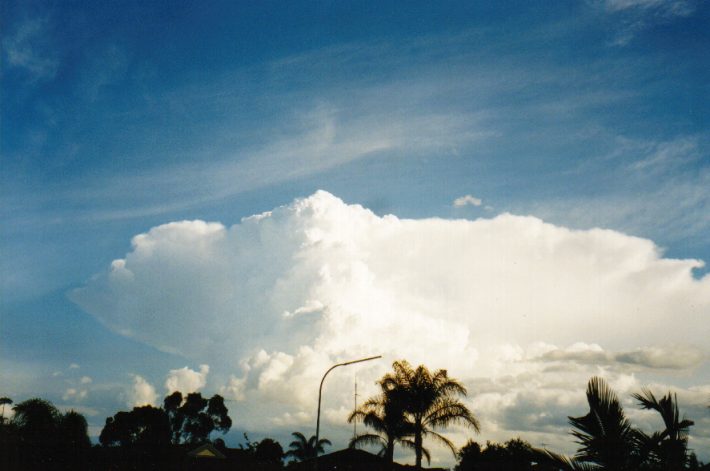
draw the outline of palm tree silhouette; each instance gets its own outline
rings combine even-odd
[[[677,400],[677,395],[669,393],[658,400],[649,389],[644,388],[640,394],[636,393],[632,395],[643,409],[656,410],[661,416],[666,429],[661,432],[657,432],[650,436],[643,434],[641,442],[645,445],[646,450],[650,452],[651,458],[658,462],[664,470],[683,469],[688,459],[687,446],[689,428],[695,423],[685,418],[681,420]]]
[[[289,444],[290,450],[283,456],[288,457],[292,457],[298,461],[304,461],[311,458],[315,458],[319,454],[323,453],[325,445],[332,445],[328,439],[319,439],[317,445],[315,434],[308,439],[300,432],[293,432],[292,435],[296,439]]]
[[[416,467],[421,468],[422,457],[425,453],[423,442],[424,437],[430,437],[444,444],[456,455],[456,449],[450,440],[434,430],[454,423],[459,423],[472,428],[477,432],[481,430],[478,421],[467,407],[456,398],[456,396],[466,396],[467,392],[464,386],[456,380],[448,377],[446,370],[441,369],[437,370],[432,374],[425,366],[421,365],[414,370],[408,362],[402,360],[393,362],[394,372],[384,376],[381,381],[381,387],[403,404],[406,416],[412,424],[414,441],[413,446],[416,458]]]
[[[405,405],[397,399],[396,395],[387,390],[380,381],[382,393],[370,398],[349,416],[348,422],[358,420],[368,427],[372,429],[377,433],[367,433],[356,436],[351,439],[349,446],[353,448],[363,445],[382,445],[379,455],[384,457],[389,463],[393,463],[394,447],[396,442],[406,447],[413,448],[414,444],[408,437],[413,436],[413,425],[405,415]],[[424,450],[427,456],[429,451]]]
[[[596,464],[602,469],[618,471],[636,469],[632,454],[637,433],[631,426],[615,393],[601,377],[594,377],[589,380],[586,393],[590,411],[584,416],[575,418],[569,416],[569,423],[577,429],[571,432],[576,438],[581,447],[576,456],[580,460]]]

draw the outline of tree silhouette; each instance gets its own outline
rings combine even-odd
[[[112,417],[107,418],[99,438],[100,443],[105,446],[117,446],[128,447],[138,445],[144,445],[150,447],[162,447],[170,443],[171,432],[167,414],[162,409],[147,405],[146,406],[136,407],[130,412],[120,411]]]
[[[454,471],[495,471],[499,470],[512,471],[531,471],[533,468],[531,463],[533,460],[533,450],[529,442],[516,438],[502,444],[487,442],[485,448],[481,449],[480,445],[476,442],[471,440],[459,451],[458,456],[459,462]]]
[[[65,459],[66,466],[70,469],[80,469],[86,464],[91,446],[90,440],[88,436],[88,426],[85,417],[81,414],[72,410],[61,416],[58,423],[56,440],[60,446]]]
[[[188,394],[184,399],[181,393],[176,391],[164,399],[164,409],[167,413],[172,431],[171,439],[174,444],[185,443],[195,444],[208,441],[210,434],[215,430],[225,433],[231,428],[232,422],[222,396],[216,394],[209,399],[203,398],[200,392]]]
[[[684,468],[689,458],[687,448],[689,427],[694,426],[694,422],[685,418],[681,419],[676,395],[670,392],[658,400],[649,389],[644,388],[641,393],[636,393],[632,395],[643,409],[654,410],[660,414],[665,426],[665,429],[650,436],[644,434],[641,441],[649,453],[649,458],[663,469],[669,471]]]
[[[265,463],[269,463],[281,465],[284,457],[284,452],[282,446],[276,441],[270,438],[265,438],[257,442],[250,441],[247,433],[244,433],[245,444],[240,444],[239,448],[245,451],[258,462]]]
[[[456,380],[448,377],[447,371],[442,369],[436,371],[432,374],[425,366],[421,365],[414,370],[408,362],[402,360],[393,362],[394,372],[384,376],[381,381],[382,387],[397,400],[404,404],[405,413],[413,427],[414,447],[416,459],[416,467],[421,468],[422,457],[424,453],[423,441],[424,437],[432,438],[447,446],[456,455],[456,449],[450,440],[434,430],[454,423],[459,423],[473,428],[477,433],[480,429],[478,421],[467,407],[458,400],[455,396],[466,396],[467,392],[464,386]]]
[[[368,400],[348,417],[348,422],[359,420],[366,426],[372,429],[377,433],[366,433],[353,437],[348,445],[353,448],[365,445],[381,445],[379,455],[384,457],[389,463],[393,463],[394,448],[396,441],[406,447],[413,448],[413,442],[407,438],[413,435],[413,425],[405,415],[405,405],[393,391],[386,389],[381,381],[379,382],[382,392]]]
[[[282,446],[275,440],[268,438],[264,438],[256,445],[254,455],[257,461],[271,463],[281,463],[284,456],[284,452]]]
[[[607,470],[618,471],[636,469],[632,454],[636,434],[625,415],[617,396],[602,378],[594,377],[589,380],[586,393],[590,411],[584,416],[575,418],[569,416],[569,422],[576,429],[571,432],[576,438],[581,447],[576,456],[580,460],[593,463]]]
[[[314,458],[318,455],[324,453],[324,445],[332,445],[329,440],[323,438],[319,439],[317,445],[315,434],[308,439],[300,432],[293,432],[292,436],[296,439],[289,444],[289,451],[285,453],[285,457],[291,457],[298,461],[304,461],[308,459]]]
[[[63,415],[48,401],[36,397],[17,404],[13,408],[15,414],[10,425],[12,432],[16,434],[18,451],[17,455],[23,469],[75,469],[84,467],[87,459],[90,445],[85,417],[72,410]]]
[[[29,467],[52,467],[52,462],[57,453],[57,445],[55,441],[60,413],[50,402],[39,398],[33,398],[17,404],[13,407],[15,414],[12,421],[16,429],[19,441],[21,457]]]

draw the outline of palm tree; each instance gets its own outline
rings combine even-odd
[[[402,403],[407,417],[412,424],[414,440],[413,445],[415,452],[417,468],[421,468],[422,457],[424,453],[423,441],[424,437],[430,437],[444,444],[456,455],[456,450],[452,442],[442,435],[436,432],[436,428],[445,427],[453,423],[459,423],[472,428],[478,432],[480,428],[478,421],[467,407],[458,400],[455,396],[466,396],[467,392],[464,386],[456,380],[448,377],[446,369],[437,370],[432,374],[425,366],[421,365],[414,370],[408,362],[402,360],[393,362],[394,372],[384,376],[380,383],[384,390]]]
[[[394,446],[397,441],[404,446],[411,446],[412,442],[405,437],[413,435],[413,428],[411,423],[405,415],[404,404],[386,389],[381,381],[380,384],[383,392],[369,399],[349,416],[348,423],[358,420],[368,427],[372,429],[377,433],[367,433],[356,436],[351,440],[349,446],[353,448],[363,445],[382,445],[379,455],[384,457],[389,463],[393,463]]]
[[[575,418],[569,416],[569,423],[577,429],[571,432],[576,438],[581,447],[576,456],[578,460],[592,463],[605,470],[621,471],[635,469],[633,457],[634,443],[637,433],[631,426],[615,393],[602,378],[594,377],[589,380],[586,393],[590,411],[584,416]]]
[[[688,458],[687,447],[689,428],[695,423],[685,418],[681,420],[676,395],[670,392],[658,400],[649,389],[644,388],[640,394],[636,393],[632,395],[643,409],[656,410],[661,416],[666,429],[661,432],[657,432],[650,436],[646,436],[644,441],[651,456],[655,460],[665,469],[669,470],[682,469],[685,465]]]
[[[304,461],[308,459],[314,458],[319,454],[323,453],[325,445],[332,445],[328,439],[319,439],[317,445],[315,434],[308,439],[300,432],[293,432],[292,435],[296,439],[289,444],[290,450],[283,456],[288,457],[292,457],[298,461]]]

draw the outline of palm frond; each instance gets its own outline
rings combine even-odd
[[[687,436],[690,427],[694,425],[694,421],[683,418],[681,420],[677,398],[677,394],[672,394],[670,391],[658,400],[649,388],[643,388],[641,393],[636,393],[632,394],[642,408],[648,410],[655,410],[660,414],[665,426],[665,433],[670,439],[677,440],[682,440]]]
[[[425,436],[429,436],[435,439],[443,444],[456,456],[457,452],[456,448],[452,442],[448,439],[442,435],[432,430],[429,430],[424,433]]]
[[[539,449],[533,448],[531,451],[531,458],[541,464],[544,464],[556,467],[564,471],[598,471],[603,468],[594,464],[583,462],[574,458],[570,458],[566,456],[544,449]]]
[[[437,400],[424,419],[424,423],[432,427],[445,427],[452,423],[460,423],[473,428],[476,432],[480,432],[480,425],[478,421],[467,407],[457,400],[447,397],[442,397]]]
[[[409,449],[413,451],[416,451],[416,446],[414,441],[409,439],[405,439],[400,441],[401,445],[405,448]],[[422,446],[421,452],[422,450],[422,454],[426,459],[428,464],[431,462],[431,457],[430,453],[427,448],[423,447]]]
[[[569,422],[576,430],[570,431],[581,446],[576,456],[577,458],[604,466],[618,466],[629,461],[632,438],[632,428],[615,393],[602,378],[594,377],[589,380],[586,394],[590,410],[585,416],[577,417],[569,417]]]
[[[378,435],[374,434],[363,434],[353,437],[350,441],[348,447],[351,448],[359,448],[360,446],[371,445],[381,445],[384,449],[386,446],[386,440],[382,437]]]

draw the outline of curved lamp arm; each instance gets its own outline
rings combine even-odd
[[[345,362],[334,365],[327,370],[323,376],[320,383],[318,399],[317,424],[316,433],[316,440],[315,445],[316,449],[315,464],[316,470],[318,465],[317,454],[318,456],[317,449],[319,440],[320,418],[321,405],[322,391],[323,384],[326,377],[332,370],[338,367],[372,360],[381,358],[383,356],[380,355],[371,357],[355,360]]]

